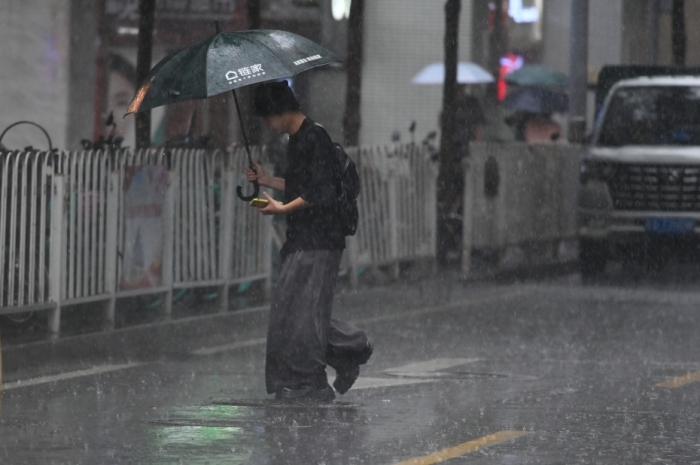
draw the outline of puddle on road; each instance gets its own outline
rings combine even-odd
[[[336,402],[332,404],[307,404],[258,399],[252,400],[219,400],[209,405],[193,406],[172,409],[160,418],[149,421],[148,437],[150,443],[145,452],[147,463],[186,463],[190,464],[209,463],[289,463],[281,460],[293,456],[303,461],[295,463],[314,463],[320,456],[328,454],[352,454],[363,449],[353,438],[356,434],[350,431],[353,426],[369,423],[366,415],[353,404]],[[338,463],[332,460],[327,463]]]

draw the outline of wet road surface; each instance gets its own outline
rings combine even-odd
[[[613,269],[611,282],[584,287],[576,274],[535,282],[472,284],[432,281],[373,290],[351,298],[338,297],[336,316],[363,327],[374,341],[375,353],[353,389],[330,404],[306,405],[271,400],[264,392],[264,326],[250,332],[249,337],[178,354],[159,361],[139,360],[117,361],[82,370],[63,369],[38,377],[5,379],[0,424],[0,463],[129,464],[397,464],[462,463],[479,464],[700,463],[700,286],[692,273],[676,270],[679,279],[664,283],[658,276],[633,277]]]

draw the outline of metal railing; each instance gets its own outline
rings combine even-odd
[[[106,328],[113,328],[116,299],[141,294],[164,294],[163,317],[170,318],[173,288],[218,287],[220,310],[226,311],[228,286],[238,282],[264,279],[269,281],[271,268],[270,251],[270,221],[235,198],[234,184],[244,182],[245,157],[236,151],[229,153],[179,149],[167,151],[163,150],[121,151],[113,154],[90,151],[67,153],[12,152],[0,156],[0,314],[50,309],[49,326],[51,333],[59,333],[61,307],[89,302],[105,301],[103,317]],[[124,290],[119,286],[123,263],[125,222],[123,217],[124,179],[127,166],[156,165],[169,166],[167,190],[165,197],[162,280],[161,286]],[[254,155],[259,158],[263,151],[257,147]]]
[[[52,157],[46,153],[28,152],[16,152],[0,158],[0,313],[8,313],[8,309],[28,306],[45,308],[49,300],[49,286],[48,273],[49,253],[47,239],[47,233],[50,226],[50,212],[52,197]]]
[[[356,161],[361,181],[361,195],[357,198],[360,216],[357,235],[348,239],[348,259],[352,273],[353,287],[357,286],[356,277],[358,268],[370,266],[394,265],[394,274],[398,275],[398,263],[406,261],[411,261],[434,257],[436,240],[436,192],[437,164],[431,162],[425,148],[412,144],[389,147],[369,147],[349,150],[348,154]]]
[[[217,287],[220,311],[227,311],[229,286],[245,281],[264,280],[269,290],[272,264],[272,221],[236,198],[235,186],[245,184],[246,158],[240,149],[229,152],[184,149],[166,150],[159,149],[110,153],[90,151],[53,153],[27,152],[0,152],[0,315],[49,309],[49,330],[56,335],[60,331],[61,308],[81,303],[103,302],[101,317],[106,330],[114,327],[116,301],[120,298],[145,294],[163,294],[161,310],[165,319],[172,317],[173,290],[200,287]],[[412,145],[391,147],[358,148],[347,150],[356,162],[362,179],[359,201],[360,219],[357,236],[349,238],[346,261],[354,287],[359,268],[395,264],[401,262],[433,257],[435,248],[435,184],[437,169],[422,148]],[[163,235],[162,280],[153,287],[125,289],[120,285],[124,264],[125,245],[124,186],[128,167],[155,165],[168,168],[163,215]],[[265,150],[255,146],[252,157],[262,160]]]

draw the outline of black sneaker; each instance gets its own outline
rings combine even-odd
[[[333,383],[333,386],[339,394],[343,394],[347,392],[352,386],[359,376],[360,370],[359,365],[355,365],[355,366],[347,370],[341,372],[337,372],[336,377]]]
[[[360,356],[353,360],[353,365],[346,370],[337,371],[336,378],[333,383],[333,386],[340,395],[344,394],[350,389],[359,376],[360,370],[358,366],[367,363],[373,352],[373,343],[368,339],[366,345],[364,352]]]
[[[331,401],[335,399],[335,394],[330,386],[327,386],[321,389],[318,389],[312,386],[303,386],[297,389],[283,388],[275,392],[275,399],[282,400],[308,400],[325,402],[323,401]]]

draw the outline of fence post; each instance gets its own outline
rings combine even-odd
[[[119,199],[120,195],[119,172],[109,172],[108,199],[107,197],[106,216],[105,261],[105,284],[110,296],[106,306],[104,317],[104,326],[106,330],[110,330],[114,329],[115,321],[116,295],[118,287],[117,268],[117,258],[119,245],[117,242],[119,222]]]
[[[219,288],[218,303],[218,308],[220,313],[224,313],[228,311],[229,292],[231,272],[232,244],[233,236],[233,204],[234,198],[235,172],[231,169],[227,167],[224,172],[222,179],[223,183],[221,195],[221,206],[220,215],[221,221],[219,241],[219,251],[220,255],[219,266],[219,276],[223,281],[223,285]]]
[[[389,209],[390,241],[390,248],[392,260],[392,277],[396,280],[398,280],[400,267],[399,260],[399,255],[398,222],[398,214],[397,209],[398,205],[397,184],[396,173],[390,169],[387,182],[389,199],[388,205]]]
[[[423,193],[424,199],[424,208],[426,225],[428,247],[431,252],[432,263],[431,268],[435,274],[437,271],[437,262],[436,258],[437,236],[437,174],[433,164],[427,159],[427,155],[424,154],[425,160],[422,165],[424,174],[427,178],[425,185],[425,189]]]
[[[67,202],[65,188],[67,177],[62,174],[54,174],[52,178],[51,238],[50,261],[50,272],[49,289],[50,299],[55,303],[55,307],[50,311],[48,325],[51,337],[57,337],[60,331],[60,324],[61,306],[65,288],[65,262],[66,239],[65,230],[66,226]]]
[[[167,290],[165,294],[161,312],[161,316],[162,320],[166,321],[170,320],[172,316],[173,298],[173,270],[174,236],[175,196],[178,189],[178,179],[177,172],[173,169],[167,170],[167,187],[164,200],[165,204],[164,206],[163,229],[164,233],[163,242],[162,281]]]

